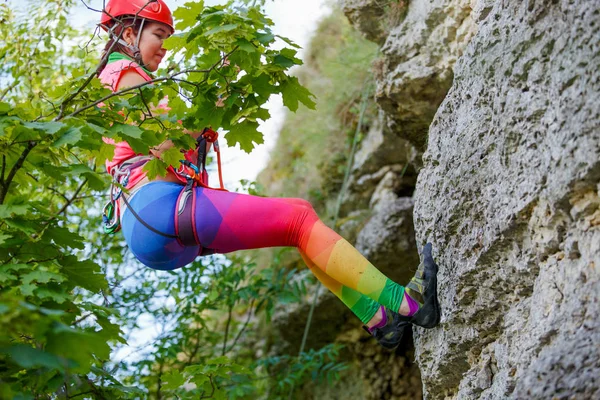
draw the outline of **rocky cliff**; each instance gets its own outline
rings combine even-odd
[[[440,299],[444,309],[441,327],[428,331],[415,329],[416,359],[420,369],[426,399],[600,398],[600,2],[577,0],[532,0],[517,2],[483,0],[411,1],[347,0],[342,2],[347,17],[369,39],[381,45],[381,59],[375,67],[377,82],[376,101],[380,109],[379,129],[371,129],[354,166],[352,182],[344,210],[350,214],[356,204],[375,206],[374,224],[380,221],[379,228],[370,235],[368,226],[357,236],[364,252],[375,254],[398,238],[385,239],[392,219],[413,189],[401,164],[410,159],[418,177],[413,197],[416,243],[432,242],[440,270]]]

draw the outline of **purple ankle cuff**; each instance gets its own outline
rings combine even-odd
[[[406,299],[409,307],[409,311],[408,316],[413,316],[419,309],[419,303],[410,296],[411,295],[406,294]]]
[[[380,322],[373,326],[369,328],[367,328],[371,334],[374,329],[384,327],[387,323],[387,314],[385,309],[384,306],[381,306],[380,309],[382,313],[382,318]]]

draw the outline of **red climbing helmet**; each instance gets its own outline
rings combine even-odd
[[[113,24],[113,20],[118,17],[125,16],[137,16],[141,18],[163,23],[169,26],[174,33],[173,19],[171,11],[163,0],[109,0],[104,9],[101,16],[100,26],[107,31]]]

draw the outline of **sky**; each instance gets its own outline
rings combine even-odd
[[[261,170],[265,168],[269,155],[269,151],[274,147],[278,133],[284,121],[286,110],[283,106],[281,96],[273,96],[267,105],[272,117],[269,121],[261,123],[259,129],[264,135],[264,144],[258,146],[249,155],[237,147],[231,148],[227,146],[225,140],[220,140],[223,169],[223,176],[226,188],[233,189],[239,186],[239,180],[244,179],[253,181]],[[325,0],[267,0],[265,7],[266,15],[274,21],[273,33],[289,38],[303,48],[299,52],[299,58],[303,58],[304,50],[308,45],[320,19],[321,19],[331,11]],[[73,23],[79,27],[93,29],[99,18],[98,14],[87,9],[81,4],[72,17]],[[165,0],[172,11],[187,2],[187,0]],[[97,9],[102,8],[102,0],[91,0],[85,2],[91,7]],[[212,186],[218,186],[218,179],[215,173],[210,176]],[[211,0],[206,0],[205,5],[214,5],[224,3],[223,1]]]

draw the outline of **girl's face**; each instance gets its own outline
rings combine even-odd
[[[167,50],[163,48],[163,44],[164,40],[171,36],[171,31],[169,27],[163,23],[146,20],[144,24],[139,43],[140,54],[145,68],[152,72],[156,71],[161,61],[166,54]],[[123,35],[124,40],[131,44],[135,44],[136,35],[131,28],[127,28]]]

